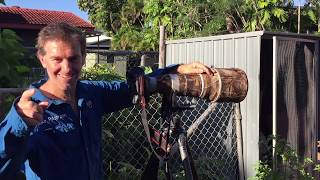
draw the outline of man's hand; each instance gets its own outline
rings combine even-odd
[[[205,65],[198,62],[194,62],[189,64],[184,64],[180,65],[177,69],[177,73],[186,74],[196,74],[205,73],[211,75],[212,75],[216,72],[214,70],[210,68]]]
[[[49,106],[49,103],[45,101],[43,102],[37,103],[32,101],[31,98],[35,93],[37,91],[34,89],[30,89],[25,91],[24,91],[19,101],[16,105],[17,112],[18,112],[21,117],[25,120],[28,125],[33,126],[37,125],[39,123],[43,120],[43,113],[45,109]]]

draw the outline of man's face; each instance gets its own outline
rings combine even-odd
[[[75,88],[80,75],[81,69],[84,63],[84,57],[81,53],[80,45],[77,41],[69,42],[58,40],[48,40],[44,45],[44,49],[45,55],[37,55],[43,67],[46,68],[49,78],[48,82],[52,87],[57,88],[62,90],[66,90],[70,88]]]

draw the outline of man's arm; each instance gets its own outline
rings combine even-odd
[[[32,101],[31,98],[35,93],[35,89],[30,89],[23,92],[22,96],[16,99],[13,104],[10,111],[0,125],[0,179],[14,179],[18,172],[26,157],[26,146],[30,128],[43,120],[42,116],[44,109],[48,106],[48,102],[43,102],[37,103]]]
[[[27,125],[22,118],[18,113],[14,105],[12,105],[11,109],[5,118],[0,124],[0,179],[14,179],[18,172],[21,166],[25,159],[26,147],[26,139],[28,138],[28,134],[29,130]]]

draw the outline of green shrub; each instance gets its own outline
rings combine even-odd
[[[125,78],[116,73],[114,66],[113,66],[109,64],[95,64],[93,67],[85,68],[82,69],[81,79],[90,80],[104,80],[108,81],[117,80],[124,80]]]
[[[266,141],[261,143],[270,145],[272,140],[276,139],[276,146],[272,148],[274,148],[277,159],[277,166],[274,168],[272,168],[272,160],[268,159],[263,160],[258,162],[258,164],[255,169],[256,171],[256,175],[248,179],[255,180],[268,180],[295,179],[312,180],[316,178],[311,175],[320,172],[320,165],[310,159],[312,158],[300,158],[293,148],[291,148],[289,144],[283,139],[278,138],[274,137],[269,137]]]

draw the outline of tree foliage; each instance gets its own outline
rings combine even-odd
[[[244,20],[243,21],[242,26],[247,31],[263,30],[278,29],[283,29],[282,25],[286,22],[288,18],[288,14],[287,12],[283,7],[287,5],[287,6],[291,6],[291,2],[287,2],[283,0],[246,0],[244,4],[238,8],[236,7],[236,11],[240,12],[239,14],[239,18]]]
[[[206,36],[218,34],[248,31],[264,30],[273,31],[289,31],[296,32],[297,26],[297,12],[293,5],[293,0],[143,0],[119,0],[115,1],[107,0],[78,0],[78,4],[82,10],[88,11],[90,21],[98,28],[106,32],[108,35],[113,36],[113,49],[148,50],[157,50],[159,39],[159,26],[162,25],[166,27],[167,34],[167,38],[172,39]],[[310,22],[316,17],[314,11],[305,12],[301,15]],[[319,0],[310,0],[318,3]]]
[[[305,8],[304,12],[309,18],[310,19],[311,19],[313,23],[317,25],[317,32],[320,33],[320,0],[306,0]]]
[[[167,36],[172,39],[208,35],[212,35],[224,29],[225,23],[225,16],[220,13],[222,8],[228,8],[228,4],[230,4],[233,0],[191,0],[164,0],[166,1],[152,0],[145,1],[137,0],[120,0],[116,1],[104,0],[78,0],[79,7],[83,10],[88,11],[90,21],[99,29],[103,30],[109,35],[113,36],[113,49],[120,49],[143,50],[156,50],[158,46],[159,37],[159,26],[163,25],[167,27]]]
[[[23,79],[24,78],[21,78],[23,74],[29,72],[29,68],[26,66],[22,65],[21,61],[24,56],[24,50],[23,46],[19,43],[19,38],[14,32],[10,30],[5,29],[1,31],[0,32],[0,65],[1,63],[0,70],[0,83],[2,87],[14,87],[18,85]]]

